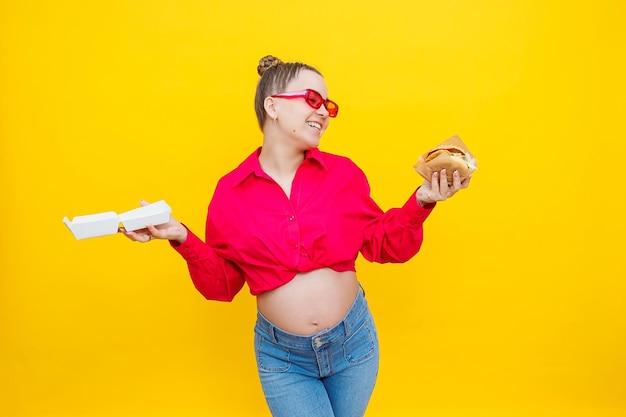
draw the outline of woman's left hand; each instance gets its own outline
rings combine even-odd
[[[448,184],[446,171],[445,169],[440,172],[433,173],[431,182],[425,181],[417,191],[416,196],[418,203],[422,206],[440,201],[443,201],[451,197],[460,190],[468,187],[471,179],[471,176],[462,181],[460,179],[458,171],[453,172],[453,181],[452,186]]]

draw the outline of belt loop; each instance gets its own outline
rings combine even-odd
[[[267,332],[267,333],[271,338],[273,342],[277,342],[275,332],[275,326],[259,311],[258,312],[258,318],[257,320],[262,324],[261,328]]]
[[[344,329],[344,335],[347,337],[349,337],[351,333],[351,327],[348,319],[344,319],[342,322]]]

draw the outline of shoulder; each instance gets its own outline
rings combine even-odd
[[[253,152],[248,156],[236,167],[221,177],[218,181],[217,186],[218,188],[227,187],[231,188],[239,184],[243,181],[250,175],[257,173],[260,169],[258,161],[258,155],[260,148]]]
[[[363,172],[361,169],[353,160],[346,156],[331,153],[323,151],[319,151],[319,156],[325,167],[330,170],[338,170],[359,173]]]
[[[353,160],[346,156],[334,154],[326,152],[320,152],[320,157],[323,158],[323,163],[329,177],[337,184],[341,184],[348,189],[355,192],[369,192],[369,182],[365,173]]]
[[[255,161],[258,166],[258,160],[255,151],[245,159],[236,167],[219,178],[215,186],[209,205],[209,209],[214,212],[220,208],[228,208],[230,204],[234,201],[237,187],[240,184],[244,183],[247,178],[252,175],[255,175]]]

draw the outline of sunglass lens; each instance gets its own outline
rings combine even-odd
[[[325,106],[328,112],[330,117],[336,117],[338,112],[338,106],[335,102],[328,100],[327,100],[325,104]]]
[[[309,105],[315,109],[319,109],[324,102],[324,99],[316,92],[311,90],[307,90],[306,100]]]
[[[320,94],[313,90],[307,90],[305,97],[306,102],[314,109],[319,109],[323,104],[331,117],[336,117],[338,112],[338,105],[334,102],[330,100],[325,100]]]

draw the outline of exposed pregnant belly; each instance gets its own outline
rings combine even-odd
[[[290,282],[276,289],[257,296],[257,307],[262,314],[276,326],[288,332],[301,335],[310,335],[322,330],[333,327],[346,315],[355,299],[359,287],[356,275],[354,271],[338,272],[328,268],[325,268],[298,274]]]

